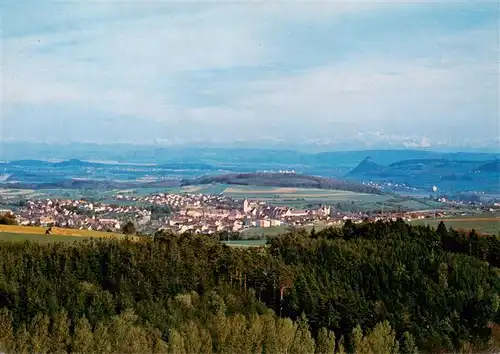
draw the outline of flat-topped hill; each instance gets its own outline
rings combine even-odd
[[[227,174],[215,176],[205,176],[197,178],[183,180],[181,184],[184,185],[209,184],[218,183],[240,185],[265,186],[285,187],[306,188],[315,188],[322,189],[354,191],[355,192],[380,194],[381,192],[376,188],[357,183],[337,179],[291,173],[237,173],[233,174]]]

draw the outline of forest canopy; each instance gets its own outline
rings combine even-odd
[[[174,235],[161,233],[138,240],[91,240],[72,243],[0,243],[0,352],[24,352],[217,353],[396,353],[474,351],[498,348],[498,324],[500,320],[500,242],[499,237],[457,232],[441,225],[436,229],[420,226],[411,226],[399,221],[355,224],[348,221],[342,229],[331,228],[316,232],[292,231],[271,240],[266,248],[231,248],[219,242],[217,235]]]

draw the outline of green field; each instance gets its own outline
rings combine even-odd
[[[15,242],[30,241],[53,242],[69,242],[80,241],[90,239],[92,237],[73,236],[55,235],[28,234],[20,233],[0,232],[0,241],[8,241]]]
[[[388,199],[387,196],[363,193],[358,193],[349,191],[331,190],[308,188],[265,187],[249,186],[235,186],[237,185],[226,188],[222,193],[225,195],[237,198],[249,198],[263,200],[288,199],[322,200],[340,201],[344,200],[363,201],[384,201]]]
[[[263,240],[238,240],[222,241],[221,242],[229,246],[236,247],[256,247],[265,246],[267,241],[265,239]]]
[[[413,210],[422,210],[430,208],[430,205],[427,204],[421,201],[413,200],[406,200],[395,204],[402,206],[401,207]]]
[[[199,194],[216,195],[221,193],[229,186],[224,184],[208,184],[206,185],[196,185],[180,187],[170,187],[165,189],[161,192],[167,193],[180,194],[186,193],[193,194]]]
[[[377,203],[385,202],[391,198],[390,196],[361,193],[347,191],[307,188],[265,187],[232,185],[225,189],[221,194],[236,199],[251,199],[264,201],[269,204],[276,205],[288,206],[296,208],[306,208],[311,204],[335,204],[345,202],[354,202],[359,206],[368,209],[376,208]]]
[[[200,189],[197,193],[208,194],[217,195],[223,193],[223,191],[227,189],[228,185],[224,184],[212,184],[210,185],[205,185],[201,187],[204,187]]]
[[[301,209],[305,209],[323,204],[330,205],[334,205],[343,211],[360,212],[365,211],[378,210],[394,211],[401,210],[422,210],[431,208],[431,205],[426,202],[412,199],[407,199],[390,195],[382,195],[352,192],[352,191],[331,190],[310,188],[290,188],[248,186],[230,185],[221,194],[237,199],[246,199],[263,201],[270,205],[285,206]]]
[[[47,242],[62,241],[64,242],[82,240],[93,238],[122,239],[126,237],[125,235],[117,233],[112,233],[88,230],[84,230],[63,228],[52,228],[52,234],[48,235],[45,234],[46,228],[42,227],[21,226],[15,225],[0,225],[0,240],[7,241],[23,241],[27,240],[38,241],[49,241]],[[129,236],[132,240],[136,240],[137,236]]]
[[[40,194],[33,190],[25,189],[10,189],[0,188],[0,197],[6,199],[20,199],[32,198]]]
[[[275,236],[286,233],[289,229],[289,227],[287,226],[275,226],[277,227],[272,227],[264,228],[254,227],[246,229],[241,232],[242,237],[251,237],[253,238],[258,237],[265,238],[269,236]]]
[[[495,234],[500,234],[500,219],[493,217],[490,218],[486,217],[475,217],[477,218],[469,217],[459,218],[442,219],[446,226],[455,229],[471,230],[472,229],[480,233]],[[413,225],[428,225],[432,227],[437,227],[441,219],[423,219],[419,220],[415,220],[410,223]]]

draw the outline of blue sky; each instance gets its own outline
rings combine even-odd
[[[487,147],[497,149],[499,141],[498,32],[498,5],[496,1],[319,1],[185,2],[67,1],[63,2],[4,0],[2,7],[2,140],[124,142],[173,144],[177,143],[255,141],[257,145],[267,141],[366,147]]]

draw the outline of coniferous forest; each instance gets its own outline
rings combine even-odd
[[[411,226],[399,221],[356,224],[347,221],[343,228],[329,228],[318,232],[292,231],[271,240],[266,248],[247,248],[229,247],[219,242],[217,235],[176,235],[161,233],[139,240],[89,240],[73,243],[0,243],[0,352],[155,353],[355,353],[492,352],[499,349],[500,297],[500,240],[498,236],[482,236],[473,232],[463,233],[448,229],[441,223],[437,229],[420,226]]]

